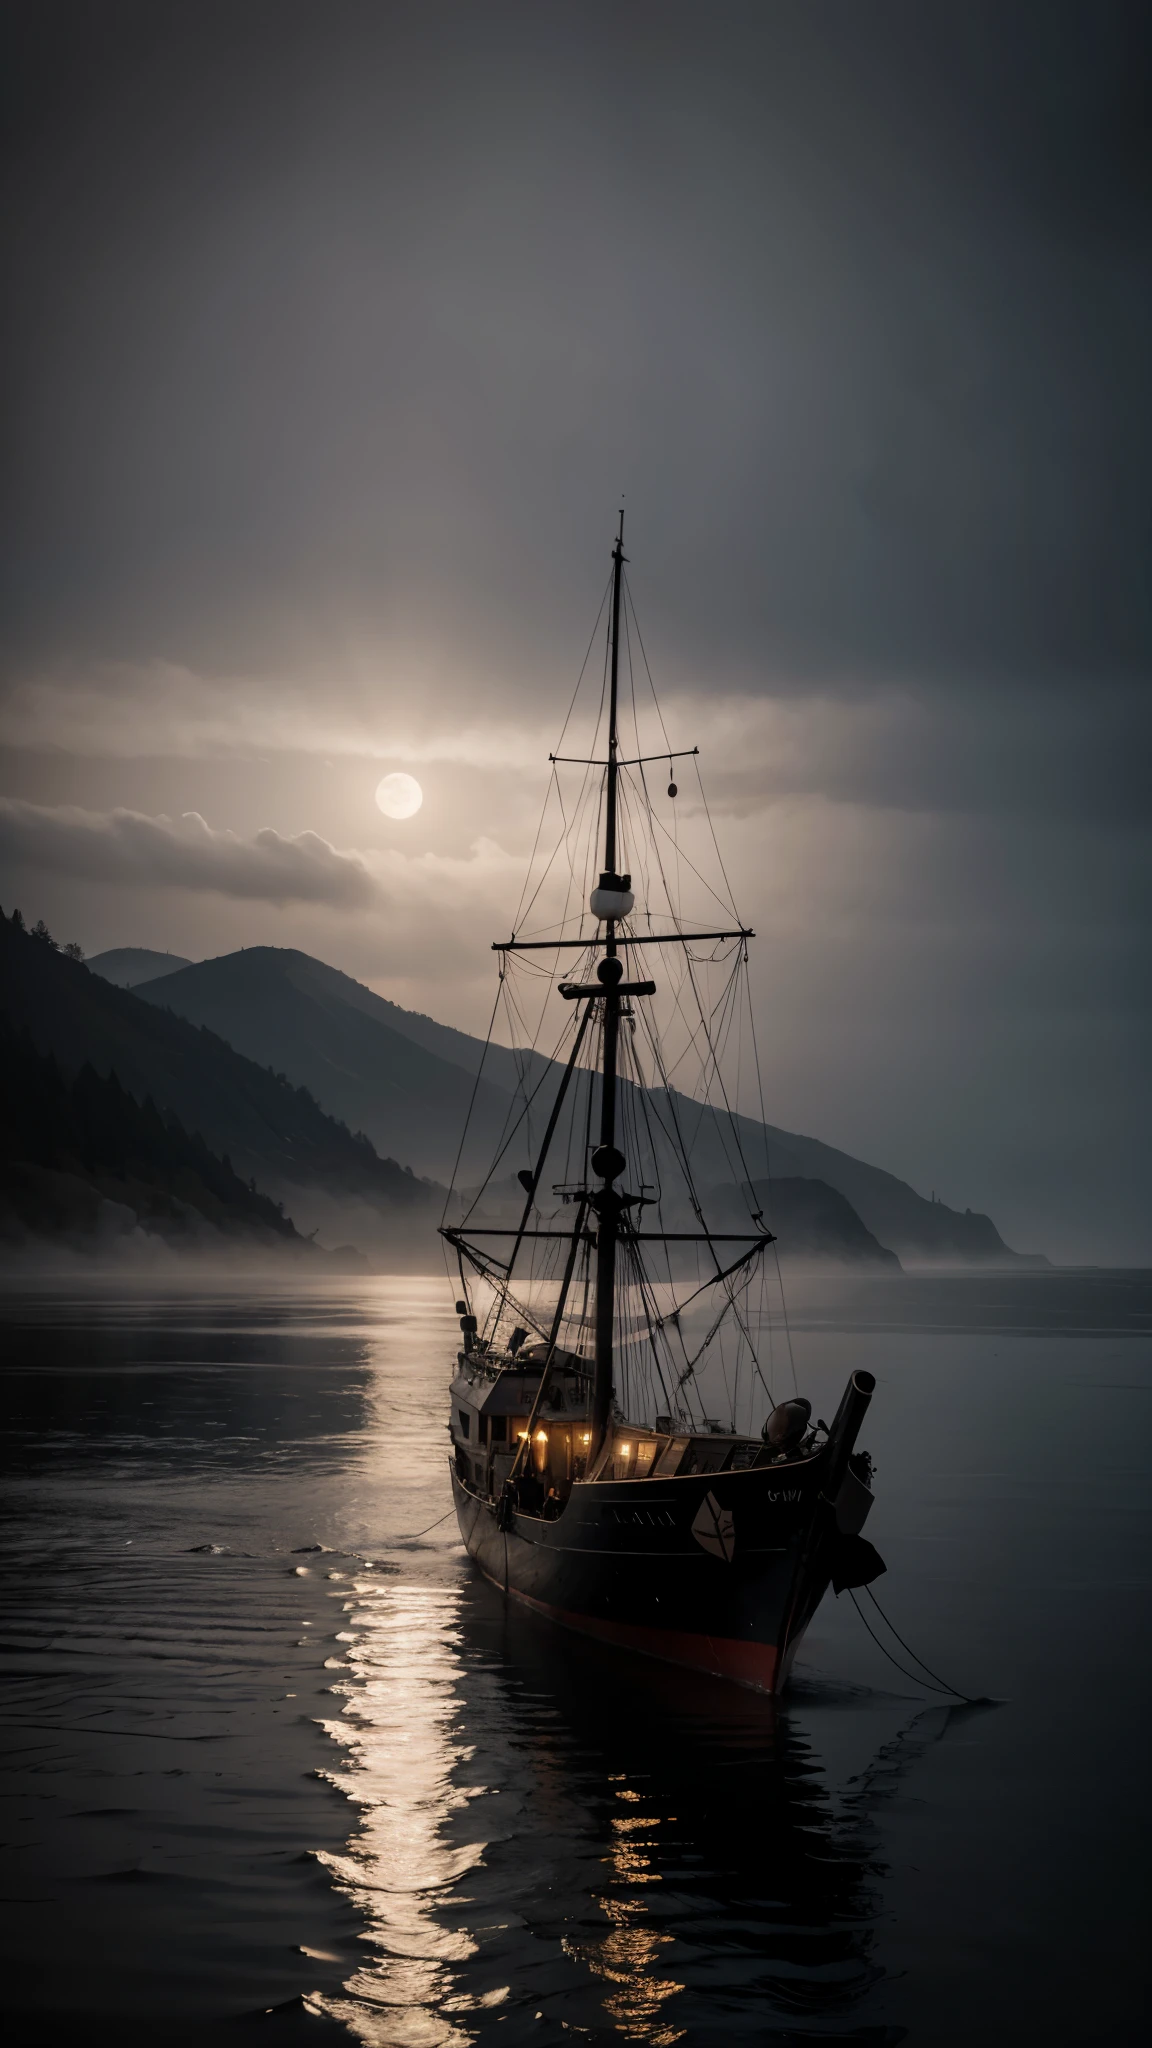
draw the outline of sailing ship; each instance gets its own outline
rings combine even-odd
[[[872,1503],[870,1458],[855,1445],[875,1384],[870,1372],[854,1370],[830,1424],[797,1391],[772,1211],[765,1122],[741,1109],[740,1088],[758,1067],[747,966],[754,932],[735,912],[705,804],[697,748],[672,750],[653,687],[661,746],[644,753],[634,648],[652,685],[625,570],[622,511],[601,611],[565,728],[569,726],[606,613],[602,674],[588,753],[550,755],[552,774],[533,865],[510,938],[495,943],[500,982],[485,1056],[514,1067],[514,1108],[494,1127],[479,1074],[441,1234],[456,1274],[461,1339],[450,1393],[451,1481],[461,1535],[473,1560],[506,1595],[554,1622],[624,1648],[775,1695],[785,1684],[800,1641],[826,1590],[865,1585],[885,1568],[861,1530]],[[699,847],[688,848],[676,809],[676,762],[687,759],[698,781],[692,816],[707,826],[720,880],[709,883]],[[701,920],[685,907],[685,880],[729,912]],[[671,824],[662,816],[648,771],[667,760]],[[470,1133],[479,1140],[484,1167],[473,1183],[464,1162]],[[503,1003],[514,1053],[493,1036]],[[772,1383],[790,1370],[791,1394]]]

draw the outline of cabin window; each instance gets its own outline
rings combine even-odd
[[[733,1448],[730,1440],[719,1437],[702,1438],[698,1437],[691,1441],[681,1467],[682,1475],[697,1473],[703,1474],[719,1471],[725,1466]]]
[[[648,1475],[657,1446],[654,1440],[640,1438],[630,1433],[618,1436],[611,1442],[609,1462],[601,1468],[599,1476],[617,1479],[628,1479]]]
[[[663,1476],[671,1476],[677,1472],[689,1441],[687,1437],[677,1437],[664,1447],[654,1468]]]
[[[458,1409],[458,1420],[461,1433],[466,1440],[470,1435],[470,1417],[467,1411],[463,1409]]]
[[[480,1443],[484,1444],[488,1442],[489,1422],[488,1416],[482,1413],[478,1419],[478,1435]]]
[[[753,1466],[762,1448],[760,1444],[749,1442],[735,1445],[729,1460],[727,1470],[746,1470]]]
[[[490,1440],[493,1444],[507,1442],[507,1431],[508,1419],[505,1415],[492,1415],[489,1419]]]

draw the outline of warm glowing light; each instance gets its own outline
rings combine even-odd
[[[528,1439],[528,1430],[519,1430],[518,1435],[519,1439],[523,1441]]]
[[[621,1453],[624,1457],[630,1455],[632,1447],[630,1443],[621,1443],[619,1447]]]
[[[581,1441],[585,1444],[590,1443],[590,1432],[584,1432],[581,1437]]]
[[[537,1442],[543,1443],[547,1441],[547,1434],[545,1430],[542,1429],[537,1432]]]
[[[397,820],[403,820],[414,816],[422,806],[423,792],[420,784],[412,775],[402,772],[394,772],[385,776],[376,787],[375,798],[378,808],[388,817]]]

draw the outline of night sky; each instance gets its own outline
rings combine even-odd
[[[1067,1259],[1147,1261],[1152,1235],[1147,1013],[1152,287],[1151,11],[1144,5],[631,0],[633,4],[255,4],[35,5],[5,7],[5,511],[0,899],[89,950],[135,943],[201,956],[248,944],[298,945],[440,1019],[482,1029],[491,1004],[489,938],[507,933],[560,725],[602,593],[622,491],[632,586],[670,732],[695,743],[742,913],[754,924],[769,1115],[993,1215],[1011,1244]],[[390,769],[416,774],[426,801],[409,821],[383,818],[373,791]]]

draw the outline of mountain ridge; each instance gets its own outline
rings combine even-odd
[[[195,964],[184,956],[137,947],[111,948],[87,960],[88,968],[119,987],[134,988],[149,980]]]
[[[260,947],[217,957],[150,982],[139,991],[142,1000],[211,1022],[220,1035],[278,1043],[283,1066],[323,1097],[331,1080],[329,1050],[311,1036],[302,1008],[289,1020],[283,992],[304,989],[329,1017],[341,1007],[368,1021],[379,1036],[341,1024],[341,1045],[357,1045],[360,1068],[345,1067],[339,1079],[340,1100],[377,1144],[406,1155],[419,1170],[447,1179],[453,1168],[463,1116],[456,1114],[476,1084],[476,1111],[486,1138],[507,1123],[514,1085],[521,1070],[539,1081],[553,1064],[544,1054],[519,1054],[393,1004],[340,971],[295,950]],[[871,1236],[904,1261],[1019,1264],[1023,1257],[1006,1246],[991,1219],[980,1212],[960,1212],[923,1197],[898,1177],[814,1138],[733,1114],[729,1128],[752,1179],[760,1174],[766,1142],[771,1179],[821,1180],[848,1201]],[[694,1098],[676,1096],[678,1111],[698,1126],[700,1179],[721,1182],[730,1172],[728,1152],[714,1125]],[[409,1092],[403,1121],[395,1116],[397,1101],[364,1065],[379,1054],[395,1060],[397,1039],[418,1048],[424,1060],[399,1053]],[[431,1076],[437,1093],[420,1099],[419,1074]],[[404,1131],[411,1147],[400,1144],[395,1132]],[[477,1082],[482,1060],[486,1077]]]
[[[377,1012],[396,1008],[339,971],[295,949],[245,948],[150,981],[136,991],[143,1000],[213,1031],[249,1058],[266,1060],[309,1088],[329,1113],[366,1132],[379,1149],[442,1181],[451,1175],[470,1108],[489,1139],[498,1133],[508,1116],[508,1096],[399,1031]]]

